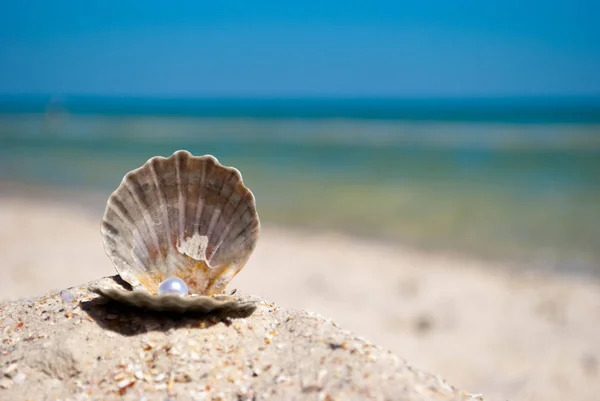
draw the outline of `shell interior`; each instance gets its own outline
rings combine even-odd
[[[237,169],[223,166],[211,155],[197,157],[182,149],[169,157],[152,157],[141,167],[126,174],[120,185],[109,198],[102,222],[101,229],[105,250],[120,276],[136,290],[144,290],[156,296],[158,287],[165,278],[172,276],[179,277],[185,281],[191,294],[210,295],[222,293],[229,282],[244,266],[255,248],[260,228],[260,224],[253,194],[243,183],[241,175]],[[129,302],[130,300],[111,293],[113,297]],[[135,295],[140,303],[143,295]]]

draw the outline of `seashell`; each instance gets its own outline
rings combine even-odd
[[[132,291],[110,288],[92,288],[93,291],[114,300],[145,308],[174,311],[197,310],[210,310],[210,305],[223,307],[223,302],[232,302],[231,298],[211,297],[222,292],[237,273],[244,267],[255,247],[259,234],[260,226],[253,194],[243,183],[241,175],[235,168],[223,166],[211,155],[197,157],[181,149],[169,157],[152,157],[143,166],[126,174],[120,185],[109,198],[101,226],[104,248],[122,279],[132,286]]]
[[[256,308],[255,302],[241,302],[230,296],[221,295],[211,296],[195,296],[183,297],[175,294],[153,295],[145,291],[136,290],[128,291],[112,287],[98,287],[90,287],[91,291],[114,301],[130,305],[142,309],[152,310],[159,312],[182,313],[200,313],[225,314],[243,317],[250,315]]]

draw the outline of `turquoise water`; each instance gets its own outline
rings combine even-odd
[[[442,119],[441,106],[433,111],[422,105],[411,119],[409,110],[388,104],[378,116],[372,104],[356,116],[361,104],[320,107],[318,103],[311,106],[286,105],[279,113],[268,114],[268,106],[248,108],[197,111],[190,105],[187,113],[161,113],[139,104],[137,111],[116,103],[111,111],[88,105],[52,107],[51,114],[31,103],[5,107],[0,115],[0,180],[111,190],[117,186],[125,172],[136,167],[153,155],[167,155],[182,147],[196,154],[214,154],[223,164],[236,166],[257,197],[259,212],[264,222],[344,231],[352,234],[384,238],[419,247],[472,253],[481,256],[525,261],[565,269],[585,267],[600,270],[600,117],[593,107],[565,109],[553,114],[539,106],[536,112],[511,111],[497,105],[482,114],[472,108]]]

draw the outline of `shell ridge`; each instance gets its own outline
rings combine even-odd
[[[241,235],[241,233],[246,232],[251,225],[250,222],[239,234],[231,237],[229,244],[230,252],[233,250],[238,250],[243,247],[242,244],[247,241],[244,235]],[[214,261],[214,265],[219,265],[223,264],[219,261],[225,257],[226,260],[227,253],[223,254],[223,247],[220,252],[215,252],[211,257]],[[238,270],[241,270],[249,257],[249,255],[244,261],[236,260],[239,265]],[[254,248],[255,247],[250,247],[250,253]],[[236,272],[234,275],[238,273]]]
[[[210,239],[212,238],[213,233],[218,221],[221,214],[221,210],[217,208],[215,208],[208,227],[206,235],[209,239],[209,243],[211,243]]]
[[[142,257],[141,259],[138,253],[140,251],[136,251],[135,248],[132,253],[132,256],[134,264],[138,267],[137,271],[143,272],[143,268],[144,264]]]
[[[152,219],[146,211],[134,188],[132,188],[129,180],[135,180],[134,176],[130,176],[124,182],[124,186],[128,191],[130,195],[132,200],[135,202],[135,206],[140,209],[142,217],[143,225],[145,226],[145,230],[141,228],[139,222],[131,221],[130,223],[137,231],[143,238],[144,234],[148,234],[159,254],[160,254],[160,242],[157,234],[151,222]],[[144,244],[146,248],[146,251],[149,255],[149,250],[147,245],[144,240]],[[136,234],[131,230],[133,237]]]
[[[219,221],[220,218],[224,211],[219,208],[220,207],[215,207],[215,209],[213,213],[216,213],[212,217],[207,231],[207,235],[210,239],[212,236],[212,234]],[[220,199],[222,197],[222,193],[225,186],[228,185],[229,181],[229,177],[222,180],[221,185],[217,194],[217,199]]]
[[[146,260],[151,257],[150,256],[149,250],[147,246],[147,245],[142,236],[139,232],[137,232],[133,234],[133,243],[134,247],[133,249],[134,253],[137,252],[143,252],[141,261]],[[142,261],[142,265],[144,264]]]
[[[210,221],[206,234],[209,239],[209,243],[212,243],[211,239],[214,231],[221,216],[223,214],[221,208],[216,205],[213,209],[213,214]],[[217,194],[217,199],[221,199],[223,188],[229,183],[226,179],[222,181],[221,185]],[[209,267],[213,267],[210,264]]]
[[[232,241],[241,236],[253,222],[253,221],[249,220],[251,221],[247,221],[245,225],[240,227],[237,231],[233,231],[228,238]],[[247,211],[250,207],[249,206],[245,207],[237,218],[241,219],[242,217]]]
[[[178,152],[175,160],[176,162],[176,173],[178,189],[178,197],[179,219],[179,240],[184,240],[185,230],[186,203],[184,201],[183,187],[182,183],[181,166],[181,158],[186,157],[186,152]]]
[[[204,178],[202,188],[200,195],[204,199],[202,215],[198,223],[199,232],[203,235],[208,236],[208,231],[210,227],[210,223],[216,206],[215,200],[216,200],[215,196],[217,195],[215,184],[215,176],[218,172],[218,167],[212,158],[207,158],[205,162]]]
[[[204,200],[202,197],[201,191],[198,195],[197,207],[195,216],[194,225],[194,229],[196,234],[200,234],[199,230],[200,228],[200,223],[204,207]],[[200,181],[200,185],[201,189],[204,185],[206,172],[206,161],[202,165],[202,172]]]
[[[224,181],[222,186],[219,192],[219,196],[223,196],[223,190],[226,186],[231,191],[228,196],[229,197],[222,207],[214,229],[218,227],[223,231],[211,242],[210,256],[207,255],[207,260],[211,260],[216,251],[221,245],[230,228],[230,224],[227,224],[226,217],[232,220],[243,197],[241,196],[237,199],[237,203],[233,207],[233,211],[227,214],[230,199],[232,194],[236,191],[238,182],[241,181],[241,175],[236,173],[235,171],[228,171],[229,175]]]
[[[252,228],[254,222],[252,221],[248,221],[250,222],[247,222],[243,229],[239,231],[236,235],[232,237],[231,245],[231,249],[237,249],[242,246],[240,245],[244,242],[247,241],[246,238],[245,233],[251,228]],[[252,246],[251,250],[253,250],[255,246]],[[254,227],[255,229],[258,227]]]
[[[231,224],[227,224],[225,228],[216,245],[212,249],[211,255],[206,257],[212,260],[213,257],[215,256],[225,240],[228,238],[229,233],[231,229]],[[232,216],[232,220],[236,221],[236,217],[239,217],[240,212],[239,211],[240,207],[243,203],[244,197],[240,197],[233,211]],[[244,212],[247,209],[243,209]]]
[[[113,239],[119,238],[118,237],[118,232],[119,230],[112,224],[107,221],[103,221],[101,227],[101,233]]]
[[[218,241],[219,240],[212,240],[213,236],[213,233],[224,213],[225,206],[217,204],[213,209],[213,214],[210,221],[209,226],[207,230],[206,235],[208,237],[211,251],[211,256],[215,253],[212,250]],[[234,172],[226,168],[227,173],[230,173],[225,178],[221,180],[221,184],[216,196],[217,199],[221,199],[223,195],[223,190],[230,182],[232,178],[241,179],[241,176],[238,171]],[[209,249],[207,248],[205,255],[207,266],[210,268],[214,268],[210,262],[211,257],[208,256]],[[220,165],[216,159],[212,160],[215,165]]]
[[[119,236],[112,231],[108,230],[101,230],[101,231],[104,236],[104,243],[105,249],[111,247],[111,246],[116,248],[120,246],[118,240]],[[134,256],[136,255],[131,255]],[[134,261],[135,263],[135,258]]]
[[[223,243],[225,239],[226,239],[230,229],[230,225],[227,225],[224,230],[224,232],[214,247],[212,247],[211,251],[210,256],[206,255],[208,260],[212,260],[215,255],[216,255]]]
[[[236,211],[237,215],[234,213],[234,220],[240,220],[248,210],[256,210],[256,201],[253,194],[244,184],[242,174],[236,169],[230,166],[230,169],[234,171],[239,178],[239,182],[245,193],[240,198]],[[230,232],[230,228],[227,230],[228,234],[224,236],[222,242],[227,240],[234,244],[239,237],[248,230],[248,228],[253,222],[251,219],[247,224],[236,231]],[[255,217],[256,229],[260,230],[260,221],[257,214]],[[212,252],[211,259],[218,259],[217,250],[220,250],[220,245],[218,249]],[[238,210],[240,205],[244,205],[240,213]],[[243,268],[243,264],[239,269]]]
[[[159,182],[159,178],[156,172],[155,165],[160,159],[155,159],[156,162],[150,163],[150,169],[151,177],[154,183],[156,189],[156,193],[160,204],[160,208],[163,219],[163,223],[166,229],[166,233],[171,232],[171,228],[169,219],[167,206],[162,189]],[[163,258],[165,262],[165,268],[167,271],[170,267],[167,263],[169,251],[171,248],[171,242],[165,234],[165,241],[167,246],[164,252]],[[159,253],[161,250],[159,247]]]
[[[111,210],[125,223],[133,224],[133,220],[130,216],[125,214],[121,208],[125,209],[123,203],[117,198],[118,194],[114,193],[111,197],[107,203],[107,207]]]
[[[115,246],[118,246],[118,230],[115,226],[104,219],[101,226],[101,231],[105,237],[104,244],[106,250],[108,245],[107,240],[111,239]],[[131,226],[136,227],[137,234],[139,237],[139,230],[135,224],[133,223],[133,219],[126,217],[122,211],[115,204],[116,200],[116,194],[114,199],[113,197],[113,202],[108,201],[107,209],[112,211],[123,223],[127,223]],[[126,224],[123,229],[127,229],[132,235],[135,242],[135,233],[129,226],[128,228]],[[148,250],[147,246],[144,242],[143,245],[146,254],[148,254]],[[143,263],[141,263],[139,267],[143,267]],[[119,203],[123,203],[119,201]]]

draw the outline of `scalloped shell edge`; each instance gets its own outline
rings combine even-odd
[[[200,295],[183,297],[175,294],[153,295],[145,291],[136,290],[130,291],[91,285],[88,289],[92,292],[114,301],[138,308],[161,312],[167,312],[181,314],[189,313],[202,314],[217,314],[232,315],[242,317],[246,317],[252,314],[255,310],[257,306],[255,302],[243,301],[239,301],[232,297],[223,295],[215,296],[204,296]]]

